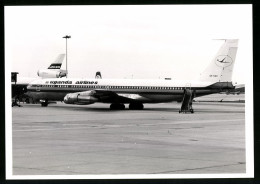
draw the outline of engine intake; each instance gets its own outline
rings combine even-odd
[[[93,92],[91,91],[87,92],[85,92],[71,93],[67,94],[64,98],[64,102],[67,104],[71,104],[84,105],[92,104],[98,101],[98,99],[92,96],[93,94]]]

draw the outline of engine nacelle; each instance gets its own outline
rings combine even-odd
[[[39,77],[46,78],[59,78],[64,77],[66,76],[66,72],[56,71],[54,71],[46,69],[47,70],[39,70],[37,73]]]
[[[93,95],[93,91],[89,91],[87,92],[83,92],[71,93],[67,94],[64,98],[64,102],[67,104],[72,104],[85,105],[92,104],[98,101],[99,100],[91,95]]]

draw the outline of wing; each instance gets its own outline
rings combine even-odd
[[[111,103],[129,103],[133,101],[134,101],[134,99],[124,96],[123,96],[112,91],[106,90],[94,90],[92,91],[93,93],[93,97],[97,98],[100,101],[98,102]]]
[[[109,103],[130,103],[136,101],[136,99],[130,96],[125,94],[123,95],[118,94],[112,91],[106,90],[97,90],[99,89],[95,90],[81,92],[71,93],[67,94],[64,98],[64,102],[68,104],[79,104],[84,105],[91,104],[96,102]]]

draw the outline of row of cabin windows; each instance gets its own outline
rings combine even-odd
[[[172,90],[181,90],[185,88],[181,87],[155,87],[139,86],[100,86],[96,85],[95,87],[95,85],[91,86],[77,85],[42,85],[38,86],[34,86],[37,87],[51,87],[66,88],[70,87],[71,88],[90,88],[107,89],[105,88],[112,89],[155,89],[159,90],[157,89]]]

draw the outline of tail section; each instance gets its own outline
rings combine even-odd
[[[51,65],[47,68],[50,69],[55,69],[59,70],[60,69],[65,56],[65,54],[60,54],[52,64],[51,62]]]
[[[51,65],[47,68],[49,69],[44,69],[38,70],[37,74],[38,74],[39,77],[46,78],[58,78],[65,77],[67,75],[67,71],[66,70],[62,70],[61,68],[63,60],[64,60],[65,54],[60,54],[56,59],[55,61],[51,63]]]
[[[216,55],[208,66],[201,75],[200,77],[200,81],[206,81],[214,83],[215,82],[231,82],[234,64],[235,62],[238,45],[238,39],[226,39],[224,44],[221,47]]]

